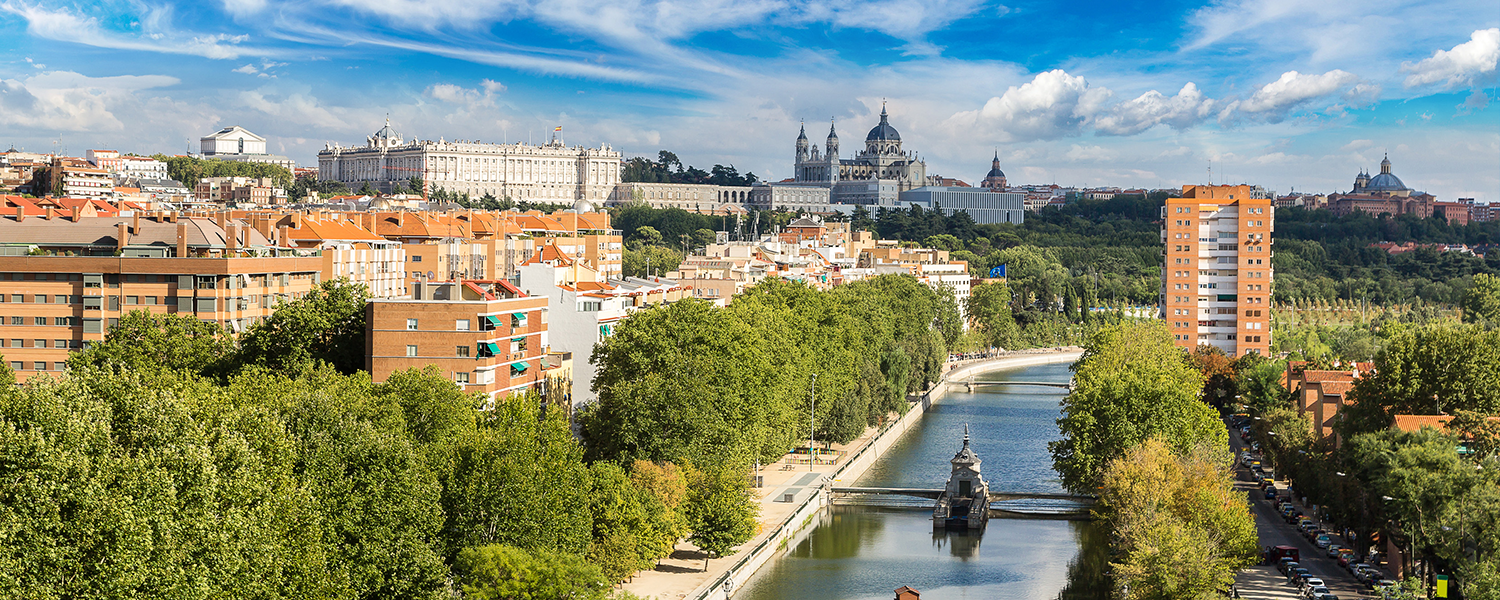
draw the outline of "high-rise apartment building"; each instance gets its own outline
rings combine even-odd
[[[1164,246],[1162,313],[1178,346],[1190,350],[1199,345],[1216,346],[1232,357],[1254,352],[1269,356],[1272,335],[1270,324],[1273,269],[1271,264],[1274,211],[1272,200],[1253,193],[1250,185],[1222,186],[1185,185],[1180,198],[1168,198],[1162,210],[1162,239]]]

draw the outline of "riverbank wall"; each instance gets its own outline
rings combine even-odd
[[[836,481],[848,486],[856,481],[953,388],[962,389],[967,378],[991,371],[1047,364],[1072,363],[1083,353],[1079,348],[1063,348],[1049,351],[1014,352],[1005,356],[960,364],[948,369],[940,380],[920,395],[913,395],[907,412],[884,426],[874,438],[845,460],[844,464],[824,479],[823,484],[768,536],[747,553],[742,554],[726,572],[710,580],[687,595],[685,600],[727,600],[765,564],[787,549],[796,546],[815,528],[820,511],[830,504],[830,494],[826,488]]]

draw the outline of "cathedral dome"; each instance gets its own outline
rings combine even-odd
[[[888,115],[883,105],[880,120],[878,125],[871,129],[865,141],[900,141],[900,134],[887,122]]]
[[[1369,179],[1363,188],[1364,191],[1404,191],[1409,189],[1404,184],[1398,177],[1390,173],[1380,173]]]
[[[595,212],[596,209],[592,202],[586,199],[578,199],[573,206],[573,211],[579,213],[588,213]]]
[[[997,167],[990,170],[986,176],[986,178],[1004,178],[1005,176],[1002,170]]]

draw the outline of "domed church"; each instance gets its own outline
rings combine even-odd
[[[1423,218],[1441,215],[1451,223],[1457,225],[1467,224],[1469,219],[1468,206],[1458,202],[1438,201],[1433,195],[1407,187],[1392,171],[1392,165],[1387,155],[1380,163],[1380,173],[1372,176],[1361,170],[1355,179],[1353,190],[1344,194],[1333,194],[1328,197],[1328,209],[1335,215],[1343,216],[1359,211],[1375,216],[1384,214],[1395,215],[1408,214]]]
[[[795,184],[812,185],[830,188],[830,203],[896,206],[900,192],[935,184],[927,174],[925,161],[917,157],[916,153],[903,151],[899,132],[889,123],[887,110],[883,102],[879,123],[866,135],[864,151],[849,159],[841,158],[835,124],[831,122],[830,131],[821,156],[817,146],[810,146],[804,126],[798,136],[795,147]]]
[[[1380,173],[1372,178],[1363,169],[1356,178],[1351,194],[1388,194],[1394,196],[1410,196],[1413,191],[1409,188],[1396,176],[1391,171],[1391,163],[1386,155],[1380,163]]]

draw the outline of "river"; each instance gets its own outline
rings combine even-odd
[[[1100,526],[1092,522],[1036,520],[991,519],[982,535],[933,532],[929,509],[870,506],[836,506],[823,513],[817,526],[803,541],[766,565],[733,597],[754,600],[889,600],[900,585],[919,589],[924,599],[1067,600],[1102,600],[1110,598],[1103,573],[1107,566],[1107,539]],[[1056,426],[1062,390],[1039,387],[1006,387],[971,393],[951,392],[853,485],[869,487],[941,487],[949,477],[951,457],[961,448],[964,424],[971,428],[972,446],[982,461],[982,473],[994,491],[1062,492],[1046,443],[1060,437]],[[982,380],[1067,381],[1071,375],[1067,364],[1052,364],[992,372],[978,377]]]

